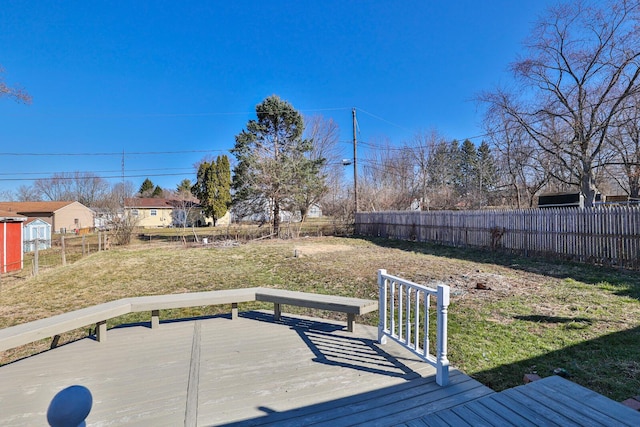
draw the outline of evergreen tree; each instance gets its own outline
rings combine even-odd
[[[138,194],[139,192],[140,197],[150,197],[153,192],[154,188],[154,184],[152,182],[149,178],[146,178],[143,182],[140,188]]]
[[[498,180],[498,176],[497,169],[494,157],[488,144],[483,140],[477,151],[477,161],[476,176],[478,191],[480,196],[479,205],[486,205],[492,191],[494,190]]]
[[[162,188],[158,185],[156,185],[152,192],[151,197],[156,198],[162,198],[163,196],[163,192]]]
[[[230,192],[231,180],[230,164],[227,156],[223,155],[218,157],[214,162],[203,161],[198,168],[197,181],[191,189],[192,194],[198,198],[203,209],[205,216],[212,218],[214,227],[220,218],[226,214],[231,203],[231,196]]]
[[[191,192],[192,184],[190,180],[188,179],[184,179],[177,185],[176,189],[176,193],[180,194],[189,193]]]
[[[465,140],[460,148],[460,153],[458,159],[458,165],[456,173],[456,188],[458,195],[462,198],[464,203],[468,204],[470,198],[472,198],[476,189],[477,183],[476,174],[477,176],[477,151],[475,146],[469,139]]]
[[[238,161],[233,174],[234,205],[242,215],[265,215],[268,210],[275,234],[279,231],[281,209],[291,209],[300,208],[301,202],[309,192],[322,183],[323,179],[319,171],[324,159],[313,159],[308,156],[312,149],[312,143],[302,138],[304,128],[303,117],[290,104],[273,94],[256,107],[257,120],[250,120],[247,124],[246,129],[236,136],[236,143],[231,151],[236,157]]]

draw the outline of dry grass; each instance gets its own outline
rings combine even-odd
[[[452,287],[452,304],[450,310],[450,359],[453,365],[498,390],[520,384],[524,373],[535,372],[547,377],[556,366],[566,369],[577,382],[618,400],[624,399],[640,392],[640,370],[636,359],[640,349],[640,281],[637,274],[580,265],[518,259],[494,253],[468,251],[402,242],[340,238],[309,238],[287,241],[264,241],[228,247],[188,247],[177,245],[147,245],[96,253],[64,268],[51,269],[35,278],[3,280],[0,285],[0,328],[124,297],[258,286],[264,286],[377,299],[376,270],[385,267],[390,273],[421,283],[439,279]],[[43,342],[5,353],[0,361],[5,363],[35,351],[45,350],[49,342]],[[216,313],[221,307],[204,307],[162,313],[163,317],[184,317]],[[146,318],[132,315],[113,320],[110,324],[138,321]],[[294,312],[324,316],[336,315],[287,307]],[[377,320],[374,312],[360,320],[373,325]],[[86,330],[66,335],[66,341],[87,334]],[[263,307],[256,303],[244,305],[241,309]],[[480,291],[479,284],[490,289]]]

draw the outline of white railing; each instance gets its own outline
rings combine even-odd
[[[378,340],[383,345],[388,337],[406,348],[436,368],[436,383],[442,386],[448,385],[448,372],[449,362],[447,358],[447,316],[449,301],[449,286],[438,283],[436,288],[421,285],[387,274],[387,270],[381,269],[378,273],[379,297],[379,315]],[[432,342],[433,332],[430,328],[431,307],[432,301],[431,296],[436,298],[436,312],[435,316],[436,326],[435,336],[436,340],[435,347]]]

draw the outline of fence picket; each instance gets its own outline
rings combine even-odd
[[[598,264],[615,265],[633,269],[640,269],[640,206],[616,206],[579,209],[569,208],[468,211],[436,211],[418,212],[414,211],[376,212],[357,212],[355,226],[356,234],[406,240],[437,243],[451,246],[496,248],[528,256],[533,255],[558,256],[567,259]]]

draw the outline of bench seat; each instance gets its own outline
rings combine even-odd
[[[350,297],[338,296],[267,288],[259,288],[256,292],[256,300],[258,301],[274,303],[274,315],[276,320],[280,319],[282,305],[290,305],[323,310],[347,313],[347,325],[348,331],[353,332],[355,320],[355,315],[362,315],[374,311],[378,309],[378,301],[374,300],[368,300]]]
[[[288,305],[346,313],[348,331],[353,331],[356,316],[378,310],[378,301],[347,297],[258,287],[252,288],[234,289],[189,293],[136,297],[126,298],[85,308],[6,328],[0,330],[0,352],[76,329],[95,324],[97,342],[106,340],[106,320],[130,313],[151,311],[151,327],[156,328],[160,325],[159,313],[161,309],[171,309],[226,304],[231,304],[232,308],[231,316],[234,320],[238,314],[238,303],[256,301],[274,303],[274,318],[280,320],[282,305]]]

